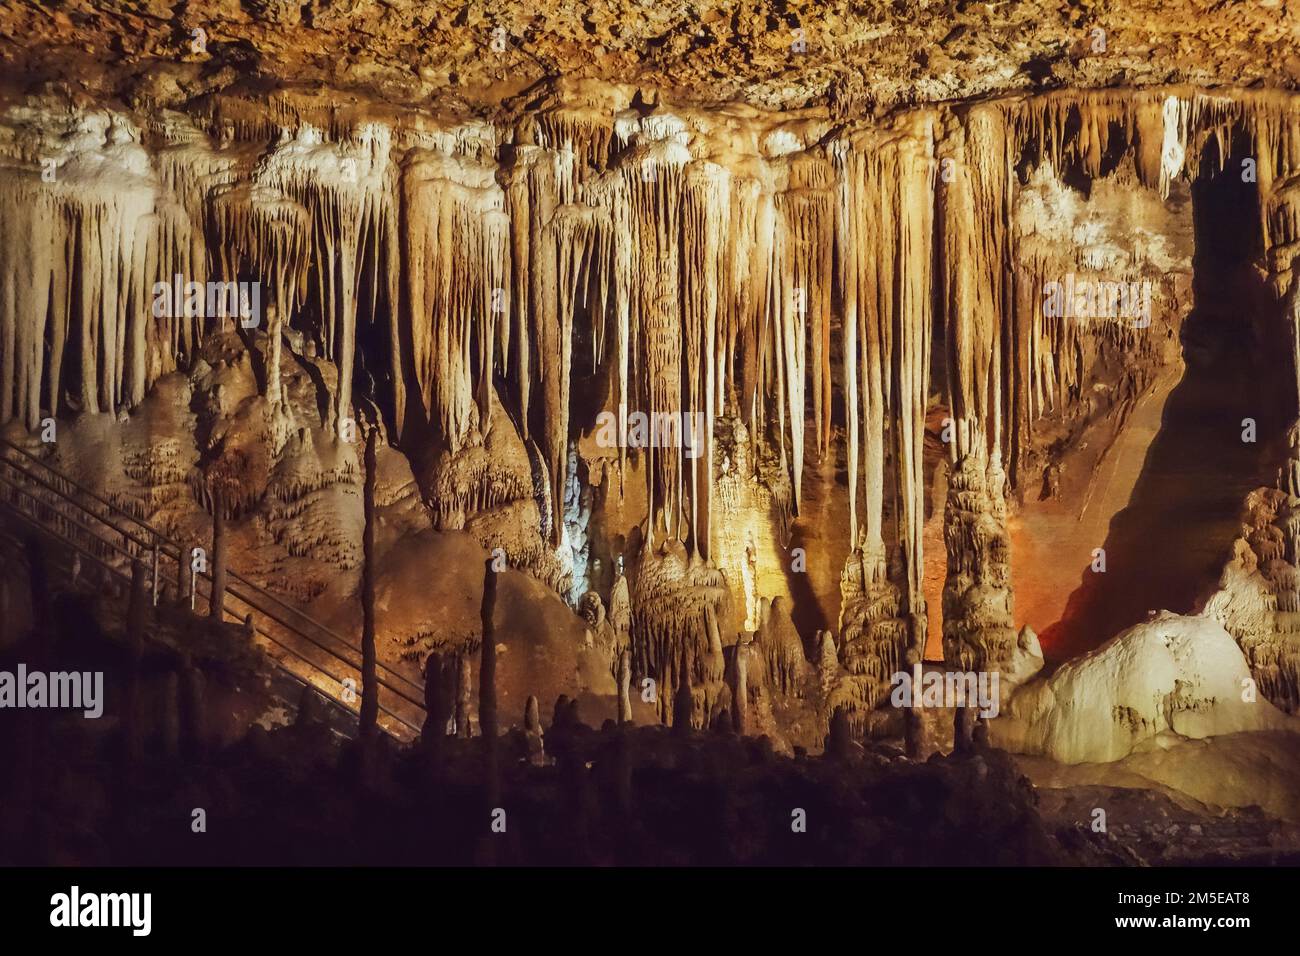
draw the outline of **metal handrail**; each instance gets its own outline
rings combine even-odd
[[[59,540],[128,584],[131,576],[102,555],[97,554],[8,501],[0,499],[0,506],[35,528],[54,535]],[[255,621],[254,631],[276,647],[301,661],[309,670],[307,677],[298,673],[283,661],[276,658],[275,663],[296,680],[306,685],[309,677],[319,675],[340,686],[343,679],[282,640],[265,627],[258,627]],[[419,733],[419,726],[386,706],[380,701],[379,713],[414,733]],[[311,685],[337,706],[354,715],[358,712],[325,689],[314,679]],[[315,642],[308,640],[309,644],[325,652],[327,656],[351,669],[355,667]],[[0,483],[37,501],[31,493],[0,475]],[[95,541],[109,546],[119,553],[123,552],[83,525],[77,525]],[[241,595],[227,591],[227,598],[232,597],[254,610],[260,610]],[[238,614],[228,607],[223,607],[223,617],[237,623],[241,620]],[[277,619],[271,618],[283,626],[288,627]],[[134,560],[133,556],[126,554],[129,559]]]
[[[57,540],[98,565],[127,584],[131,583],[131,575],[114,566],[108,561],[42,523],[38,519],[0,498],[0,509],[7,511],[36,530],[54,535]],[[335,706],[356,717],[358,712],[315,682],[297,673],[283,661],[275,659],[275,664],[293,679],[305,686],[309,684]],[[293,648],[278,640],[268,630],[255,626],[255,632],[276,646],[297,658],[310,670],[317,671],[335,683],[341,683],[340,678],[323,670],[320,666]],[[420,728],[380,703],[380,716],[386,716],[411,731],[418,733]],[[238,623],[238,615],[226,608],[223,614]],[[381,727],[391,734],[391,730],[381,723]]]
[[[181,572],[187,568],[184,548],[156,529],[108,501],[20,447],[0,437],[0,445],[17,452],[55,478],[147,532],[153,541],[144,540],[78,501],[54,483],[41,477],[19,463],[0,455],[0,462],[22,477],[43,487],[56,497],[55,503],[43,499],[0,471],[0,483],[46,508],[100,544],[130,560],[138,558],[128,548],[109,540],[81,521],[54,506],[61,501],[119,535],[124,541],[133,543],[156,555],[156,560],[171,559]],[[264,598],[290,611],[352,651],[357,651],[345,638],[231,570],[230,577],[253,593],[253,599],[232,587],[227,587],[225,594],[275,623],[347,669],[360,671],[360,664],[345,657],[257,602],[256,598]],[[0,502],[10,511],[30,524],[50,533],[120,578],[129,581],[129,576],[102,556],[93,554],[60,529],[51,527],[13,503]],[[272,644],[301,661],[312,671],[334,683],[341,684],[343,679],[255,623],[254,630]],[[412,706],[418,715],[423,713],[423,702],[377,673],[378,684]],[[419,733],[420,727],[380,702],[379,711],[411,732]],[[380,663],[377,668],[422,696],[422,688]],[[312,684],[335,704],[353,714],[358,712],[332,695],[313,680]],[[210,579],[196,578],[195,597],[203,596],[198,584],[205,584],[209,601],[212,592]],[[277,658],[275,663],[297,680],[307,684],[306,679]],[[232,609],[223,607],[223,614],[238,622],[240,618]]]
[[[157,548],[161,558],[169,558],[178,563],[185,563],[186,548],[157,529],[97,494],[21,447],[0,437],[0,446],[9,447],[73,488],[107,508],[112,514],[120,516],[147,532],[153,541],[143,540],[82,506],[83,510],[121,535],[148,550]],[[338,632],[286,601],[230,568],[226,573],[232,581],[237,581],[259,597],[281,607],[356,654],[360,654],[360,648]],[[420,707],[424,698],[424,688],[383,664],[379,666],[388,673],[391,680],[406,685],[406,689],[388,688]],[[61,497],[73,501],[68,495],[55,485],[41,479],[15,463],[0,457],[0,463],[8,464]],[[273,613],[243,598],[244,602],[291,630],[299,631],[298,627],[280,618],[276,618]],[[356,661],[347,661],[351,666],[360,667],[360,663]]]
[[[75,514],[69,515],[59,512],[60,517],[84,531],[101,542],[106,546],[132,560],[137,556],[128,548],[108,540],[95,532],[92,528],[82,522]],[[32,501],[53,511],[58,511],[51,502],[42,498],[18,484],[0,475],[0,479],[15,491],[32,499]],[[65,495],[45,482],[39,483],[58,496],[59,500],[71,502]],[[114,530],[127,541],[135,540],[101,518],[95,518]],[[0,465],[13,466],[11,462],[0,458]],[[21,468],[14,468],[21,474],[27,475]],[[96,517],[91,513],[82,509],[83,513]]]
[[[126,519],[152,536],[164,541],[168,540],[164,535],[148,523],[126,511],[47,463],[20,446],[0,437],[0,446],[16,452],[74,488],[80,493],[106,507],[112,513]],[[57,491],[61,496],[67,498],[66,492]],[[102,516],[94,516],[103,521]],[[123,535],[127,533],[118,529]],[[147,543],[145,547],[153,547]]]
[[[233,597],[248,607],[296,634],[311,645],[353,669],[359,670],[361,666],[360,662],[354,662],[341,656],[311,636],[301,631],[282,618],[260,606],[228,584],[226,591],[227,598]],[[382,675],[377,675],[377,683],[410,703],[422,708],[421,701],[414,699],[401,689],[393,686]],[[205,578],[198,579],[207,585],[207,599],[211,599],[211,582]],[[377,670],[382,669],[391,674],[390,669],[381,664],[377,664]]]
[[[167,535],[92,491],[19,446],[0,437],[0,445],[17,452],[33,463],[81,493],[107,508],[111,514],[119,516],[145,530],[154,540],[150,542],[137,537],[76,502],[66,493],[49,482],[38,477],[16,463],[0,457],[0,463],[7,464],[89,514],[147,550],[157,548],[161,557],[168,557],[179,564],[185,565],[186,548]],[[227,569],[229,579],[244,585],[256,595],[281,607],[359,656],[360,648],[331,628],[241,575],[233,569]],[[423,687],[382,664],[377,664],[388,675],[387,679],[405,685],[405,689],[400,689],[381,679],[381,684],[419,708],[423,708]],[[276,616],[270,611],[241,596],[245,603],[305,638],[311,640],[300,628]],[[360,662],[344,659],[351,667],[360,668]],[[315,644],[330,653],[336,653],[312,640]],[[168,544],[174,550],[173,554],[167,551]]]
[[[259,598],[264,598],[297,616],[324,634],[332,638],[359,657],[361,653],[360,648],[352,644],[349,640],[314,618],[234,571],[228,569],[227,574],[232,582],[241,584],[252,590]],[[409,690],[402,690],[396,687],[388,688],[418,706],[423,707],[423,687],[382,664],[376,666],[387,672],[392,679],[406,685]],[[312,639],[295,625],[278,617],[271,611],[264,608],[257,608],[262,613],[286,627],[299,632],[305,638]],[[361,667],[359,659],[348,663],[357,668]],[[228,584],[228,591],[233,592],[233,587]],[[407,696],[412,692],[419,697]],[[253,604],[244,598],[245,603]]]

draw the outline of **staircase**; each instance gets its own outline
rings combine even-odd
[[[175,592],[192,611],[207,612],[212,594],[211,575],[191,571],[190,553],[195,546],[207,547],[207,541],[184,546],[63,474],[24,449],[0,437],[0,523],[24,534],[34,531],[55,542],[50,562],[53,573],[72,577],[78,564],[93,563],[130,586],[133,562],[143,561],[149,573],[152,601],[158,605],[164,582],[175,582]],[[229,568],[223,608],[225,620],[243,623],[251,620],[254,639],[277,665],[299,685],[310,685],[329,701],[350,715],[347,726],[355,731],[361,688],[361,653],[358,640],[350,640]],[[379,663],[379,726],[394,738],[407,742],[418,737],[424,718],[423,687]]]

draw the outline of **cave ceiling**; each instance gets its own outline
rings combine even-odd
[[[0,63],[10,82],[30,92],[44,89],[172,107],[211,91],[289,85],[316,96],[322,89],[377,97],[388,103],[483,110],[521,104],[517,96],[539,83],[553,79],[614,81],[700,105],[738,102],[769,109],[819,107],[845,117],[907,105],[1033,90],[1171,84],[1292,87],[1300,80],[1300,56],[1293,45],[1300,22],[1295,3],[1141,0],[1124,4],[1031,0],[1024,2],[653,2],[595,0],[591,3],[286,2],[255,0],[36,3],[18,0],[0,8]],[[195,30],[201,30],[205,49],[194,50]]]

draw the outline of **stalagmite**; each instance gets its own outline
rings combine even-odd
[[[619,654],[617,679],[619,699],[618,714],[619,723],[629,723],[632,718],[631,695],[630,691],[631,677],[631,651],[624,650]]]
[[[167,759],[174,759],[180,754],[181,730],[181,707],[179,675],[174,671],[168,671],[161,676],[159,689],[158,710],[159,735],[162,755]]]
[[[633,583],[631,588],[632,618],[631,635],[632,673],[651,677],[658,683],[657,702],[661,720],[675,719],[675,694],[684,682],[695,688],[697,712],[708,716],[723,690],[724,664],[720,634],[731,618],[730,593],[722,574],[689,558],[683,545],[670,539],[653,551],[643,550],[631,571]]]
[[[524,722],[524,733],[527,744],[529,761],[537,765],[544,765],[546,761],[543,730],[540,717],[539,704],[536,696],[530,694],[525,703]]]
[[[211,560],[211,589],[209,597],[209,615],[211,620],[219,624],[224,620],[224,607],[227,582],[227,538],[224,496],[220,483],[213,483],[211,493],[213,529],[213,542]]]
[[[944,519],[944,535],[947,553],[947,572],[943,595],[943,643],[945,665],[956,672],[998,672],[1001,676],[1000,691],[1008,694],[1029,675],[1016,673],[1012,665],[1019,649],[1010,586],[1010,542],[1005,526],[1004,477],[996,458],[989,462],[981,449],[959,460],[952,471]],[[970,744],[973,731],[974,702],[961,702],[955,713],[955,745],[960,751]]]
[[[123,707],[122,732],[123,754],[128,764],[137,763],[143,756],[146,736],[143,665],[145,646],[145,629],[147,624],[146,571],[143,562],[136,560],[132,565],[131,585],[127,611],[127,639],[130,664]],[[38,571],[32,575],[34,585],[42,577]],[[29,553],[37,553],[33,547]]]
[[[479,694],[479,720],[485,755],[487,803],[489,807],[497,807],[500,797],[500,781],[498,761],[498,736],[496,670],[497,643],[494,619],[497,596],[497,572],[490,557],[485,563],[485,568],[480,618],[482,631]]]
[[[456,687],[455,720],[456,736],[465,741],[471,738],[470,714],[472,699],[472,664],[468,653],[462,652],[457,655],[456,664]]]
[[[751,647],[750,643],[739,643],[735,650],[735,682],[733,698],[734,729],[738,735],[744,736],[748,733],[749,723],[748,661]]]
[[[375,541],[377,521],[375,499],[377,476],[377,451],[378,427],[372,423],[367,429],[364,462],[363,508],[364,512],[362,590],[362,633],[361,700],[359,718],[359,730],[362,747],[362,781],[369,780],[378,732],[379,690],[377,671],[375,590],[376,586],[376,565]]]
[[[674,736],[684,737],[688,736],[693,728],[694,711],[693,696],[688,675],[677,688],[673,697],[672,724]]]
[[[1240,646],[1262,697],[1289,714],[1300,713],[1300,517],[1297,513],[1297,500],[1300,496],[1300,425],[1295,425],[1289,434],[1290,448],[1276,487],[1258,489],[1247,498],[1241,536],[1234,542],[1232,556],[1222,572],[1218,591],[1207,600],[1203,615],[1221,624]]]
[[[436,761],[441,754],[449,725],[453,719],[455,708],[455,686],[458,673],[454,658],[433,651],[426,659],[424,670],[425,720],[421,730],[421,743],[426,753]]]
[[[847,711],[841,707],[837,707],[830,718],[825,751],[827,757],[841,762],[850,759],[852,745],[851,722]]]

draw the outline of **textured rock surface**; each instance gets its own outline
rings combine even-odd
[[[183,543],[208,543],[219,506],[233,569],[344,634],[356,633],[363,524],[357,434],[379,428],[373,531],[377,652],[383,668],[428,685],[421,748],[373,753],[376,789],[361,813],[309,693],[294,725],[241,628],[184,643],[185,611],[161,629],[162,775],[138,781],[101,772],[108,737],[61,734],[39,786],[56,798],[0,827],[82,862],[133,862],[134,836],[187,806],[218,804],[236,839],[207,846],[211,862],[250,862],[273,847],[364,862],[474,860],[483,779],[511,795],[511,841],[496,862],[813,863],[1295,862],[1300,818],[1300,425],[1300,243],[1300,9],[1293,1],[641,0],[433,3],[410,0],[14,0],[0,7],[0,434]],[[977,726],[947,701],[895,707],[890,678],[910,670],[996,672],[1002,716]],[[200,652],[222,759],[193,773],[175,766],[177,689]],[[0,654],[41,630],[21,561],[0,536]],[[119,610],[81,579],[69,588],[71,650]],[[220,305],[253,285],[257,320],[242,325]],[[88,781],[81,806],[58,807],[54,775]],[[233,785],[245,770],[284,783],[269,798]],[[785,813],[811,804],[817,825],[791,842]],[[258,680],[249,701],[221,675],[233,662]],[[1090,830],[1096,806],[1113,810],[1109,836]],[[467,740],[505,714],[500,741]],[[451,827],[427,828],[431,793]]]
[[[1276,488],[1261,488],[1247,499],[1241,537],[1234,543],[1232,558],[1224,568],[1219,590],[1209,597],[1203,613],[1219,621],[1240,644],[1263,696],[1292,715],[1300,708],[1300,631],[1296,617],[1300,612],[1300,523],[1297,475],[1299,449],[1294,445],[1300,433],[1293,429],[1291,451]]]
[[[247,3],[225,0],[193,6],[161,0],[138,3],[69,0],[55,7],[24,0],[6,5],[0,19],[8,63],[38,77],[41,65],[60,76],[79,59],[81,83],[93,84],[110,58],[125,58],[144,94],[170,103],[246,77],[374,89],[394,100],[427,100],[430,96],[492,102],[555,75],[590,76],[679,91],[717,103],[734,99],[785,108],[823,101],[846,111],[1050,86],[1076,87],[1174,82],[1287,86],[1300,81],[1300,59],[1291,43],[1300,13],[1283,0],[1237,3],[1141,1],[1089,7],[1053,0],[1017,3],[722,0],[644,4],[628,0],[528,5],[506,0],[460,4],[395,0],[381,4],[353,2]],[[193,29],[205,30],[205,51],[192,52]]]
[[[545,585],[537,624],[520,612],[506,628],[554,636],[519,673],[555,686],[501,686],[510,695],[612,694],[622,650],[630,651],[630,686],[656,681],[658,716],[714,726],[735,703],[737,647],[746,646],[746,712],[782,745],[821,740],[836,709],[861,731],[891,675],[940,642],[950,666],[999,669],[1011,686],[1033,674],[1041,655],[1011,601],[1016,510],[1028,499],[1058,500],[1064,462],[1095,463],[1088,443],[1120,434],[1141,394],[1172,377],[1188,303],[1195,213],[1209,182],[1253,163],[1252,267],[1283,314],[1251,316],[1262,354],[1294,315],[1300,161],[1292,7],[1279,3],[1082,8],[1061,4],[616,3],[523,10],[512,4],[82,4],[18,4],[0,11],[0,57],[8,75],[0,142],[0,418],[25,442],[47,416],[60,418],[59,464],[182,538],[200,534],[218,488],[246,571],[347,626],[361,539],[355,449],[345,433],[358,417],[383,422],[380,546],[389,650],[417,669],[421,653],[474,646],[473,571],[486,549]],[[1229,622],[1267,696],[1295,706],[1287,571],[1273,564],[1283,508],[1252,518],[1269,593]],[[202,283],[261,282],[264,323],[232,333],[221,316],[158,308],[154,286],[176,278]],[[1052,285],[1078,279],[1155,286],[1149,315],[1054,311]],[[682,413],[675,439],[603,440],[599,420]],[[1220,654],[1204,681],[1236,676],[1236,660]],[[942,500],[935,471],[944,457],[956,467]],[[793,541],[817,541],[816,562],[794,555]]]
[[[1209,618],[1177,616],[1166,612],[1113,638],[1100,648],[1062,666],[1051,677],[1028,683],[1012,698],[1009,715],[992,726],[994,740],[1014,750],[1049,756],[1064,764],[1117,761],[1136,751],[1166,747],[1182,738],[1199,739],[1247,731],[1300,730],[1297,723],[1261,697],[1247,700],[1251,674],[1240,649],[1223,627]]]

